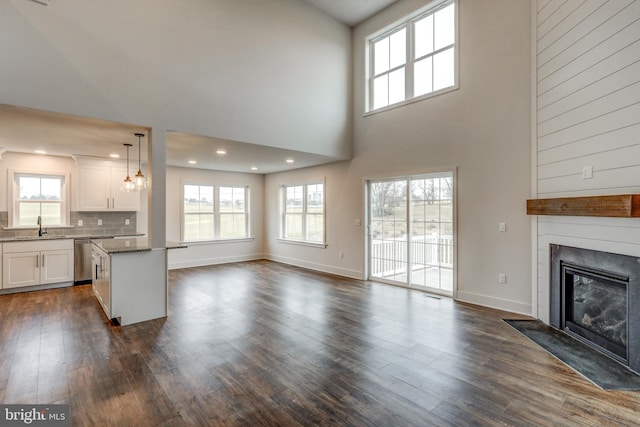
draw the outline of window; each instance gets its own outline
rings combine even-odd
[[[42,226],[66,226],[69,220],[67,187],[64,183],[68,182],[68,174],[40,174],[10,171],[13,181],[11,197],[13,201],[13,208],[10,212],[11,216],[10,224],[14,227],[36,226],[40,217]]]
[[[224,186],[185,184],[183,188],[183,241],[240,239],[249,237],[248,216],[248,200],[249,188],[245,186]]]
[[[314,243],[324,243],[325,239],[324,210],[324,183],[314,183],[305,185],[285,186],[282,187],[283,210],[282,221],[282,231],[281,235],[283,239],[290,240]]]
[[[429,4],[426,9],[422,9],[407,17],[400,22],[368,38],[368,95],[367,112],[417,98],[423,98],[446,89],[455,88],[456,82],[456,56],[455,51],[457,34],[456,25],[455,1],[437,1]]]

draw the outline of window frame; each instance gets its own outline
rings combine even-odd
[[[365,38],[365,77],[364,116],[374,114],[453,91],[459,89],[459,0],[435,0],[387,26],[371,34]],[[414,38],[416,22],[445,8],[452,4],[454,5],[454,42],[417,58],[414,57]],[[453,85],[416,96],[414,96],[414,67],[416,63],[428,57],[432,58],[439,53],[446,51],[453,47],[453,58],[454,64],[453,77],[454,81]],[[378,74],[374,74],[375,65],[374,44],[403,29],[406,29],[405,56],[405,61],[403,65],[396,66]],[[383,75],[388,75],[402,67],[405,71],[405,99],[379,108],[374,108],[374,79]]]
[[[7,195],[8,213],[8,229],[33,229],[39,226],[35,224],[22,225],[18,223],[19,219],[20,190],[18,180],[21,177],[56,178],[61,178],[61,184],[60,194],[61,200],[59,201],[60,207],[61,223],[53,225],[47,224],[42,225],[43,228],[61,228],[70,227],[71,184],[69,172],[55,171],[42,171],[24,170],[8,169],[8,176],[9,182]],[[37,202],[42,204],[42,201]]]
[[[288,184],[281,184],[280,189],[280,226],[279,241],[286,243],[290,243],[318,247],[326,247],[326,214],[327,210],[326,203],[326,181],[324,178],[320,180],[313,180]],[[287,208],[286,203],[287,189],[292,187],[303,187],[303,193],[302,197],[303,203],[303,207],[300,213],[302,226],[302,236],[308,236],[307,217],[310,215],[322,215],[322,241],[308,240],[307,238],[297,239],[286,237],[286,224]],[[322,185],[322,214],[309,212],[308,207],[308,188],[316,185]]]
[[[250,221],[250,185],[246,184],[215,184],[199,182],[189,182],[183,181],[181,187],[181,232],[181,241],[191,243],[224,242],[252,240]],[[203,238],[186,240],[186,216],[190,214],[185,211],[185,186],[213,187],[213,237],[208,236]],[[239,212],[222,212],[220,205],[221,201],[220,196],[220,188],[235,188],[244,190],[244,221],[245,235],[241,237],[234,237],[224,238],[220,237],[220,233],[221,217],[228,214],[239,214]]]

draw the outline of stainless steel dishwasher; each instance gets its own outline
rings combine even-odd
[[[83,284],[91,283],[92,279],[91,264],[91,241],[88,239],[74,239],[74,284],[78,285]]]

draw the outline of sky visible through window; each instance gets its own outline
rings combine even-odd
[[[19,198],[22,200],[50,200],[61,201],[61,177],[49,178],[30,176],[21,176],[19,179],[19,185],[20,189]]]

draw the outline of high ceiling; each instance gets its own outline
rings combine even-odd
[[[322,10],[331,16],[349,26],[353,26],[365,20],[398,0],[302,0]]]
[[[146,150],[150,129],[132,124],[118,123],[36,110],[0,104],[0,151],[10,151],[30,153],[40,150],[50,155],[70,156],[77,155],[107,158],[111,155],[120,155],[121,160],[126,157],[125,143],[133,144],[130,159],[138,161],[138,140],[134,133],[145,133],[142,143],[142,161],[146,162]],[[250,173],[271,173],[332,162],[336,159],[317,154],[283,149],[176,132],[168,132],[166,141],[167,147],[167,164],[174,166],[192,167]],[[397,0],[303,0],[349,26],[356,25]],[[45,0],[37,3],[48,4],[51,0]],[[218,154],[218,150],[224,150],[226,154]]]

